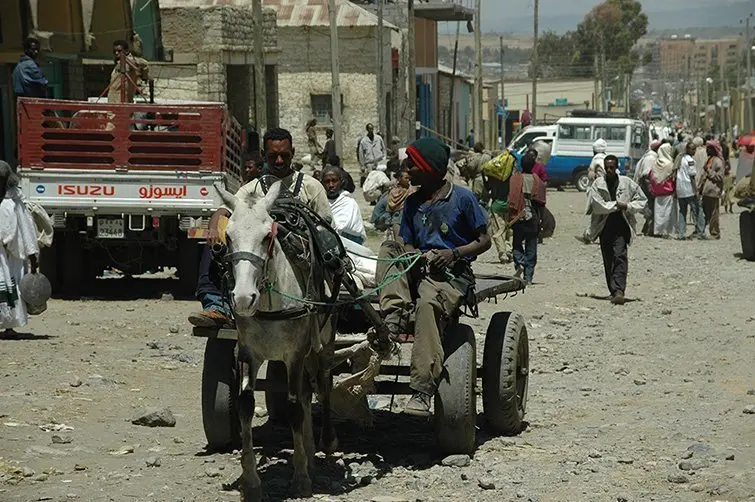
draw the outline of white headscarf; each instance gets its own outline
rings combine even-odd
[[[651,173],[654,181],[659,184],[664,182],[672,175],[674,166],[674,159],[673,155],[674,151],[674,147],[669,143],[665,143],[658,149],[658,158],[652,168]]]
[[[602,138],[597,139],[593,144],[593,151],[595,154],[600,153],[605,153],[607,148],[607,144],[605,140]]]

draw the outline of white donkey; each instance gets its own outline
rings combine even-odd
[[[242,474],[240,480],[241,500],[245,502],[258,501],[262,496],[261,481],[258,474],[252,438],[255,377],[263,361],[282,361],[287,368],[288,396],[288,411],[294,446],[292,488],[296,495],[307,497],[312,495],[311,471],[313,467],[315,449],[311,411],[312,392],[317,391],[322,399],[323,419],[321,446],[328,453],[337,447],[335,431],[330,420],[330,370],[334,347],[334,322],[326,314],[302,310],[302,303],[285,297],[301,298],[306,295],[306,286],[300,283],[294,270],[276,238],[276,225],[269,212],[280,192],[280,183],[275,183],[265,196],[242,200],[217,186],[219,194],[232,213],[226,230],[229,252],[225,259],[231,263],[235,284],[231,294],[238,335],[238,350],[242,371],[241,393],[239,403],[242,438]],[[274,284],[278,293],[267,290],[266,284]]]

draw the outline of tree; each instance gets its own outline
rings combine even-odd
[[[560,36],[548,32],[538,42],[540,61],[552,61],[550,68],[552,72],[559,74],[554,76],[577,76],[588,77],[594,75],[594,62],[596,55],[601,62],[605,58],[606,72],[623,74],[631,72],[644,61],[644,54],[633,48],[637,41],[647,33],[648,20],[647,15],[643,13],[641,3],[635,0],[606,0],[589,12],[574,30]]]

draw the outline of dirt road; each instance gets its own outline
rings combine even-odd
[[[363,432],[349,423],[339,426],[342,456],[318,459],[314,500],[365,501],[502,501],[662,501],[755,500],[755,303],[755,264],[738,259],[739,245],[736,215],[722,215],[723,238],[719,241],[676,241],[639,238],[631,248],[628,296],[637,300],[620,308],[582,295],[606,293],[598,245],[582,245],[574,239],[584,225],[582,193],[549,192],[549,205],[559,221],[556,235],[540,248],[534,287],[502,303],[481,305],[481,319],[471,321],[481,341],[487,321],[496,310],[518,310],[528,319],[531,361],[527,431],[516,437],[492,438],[480,429],[478,450],[467,467],[443,466],[432,452],[431,425],[396,413],[376,412],[376,430]],[[237,501],[238,493],[221,489],[239,474],[238,454],[206,454],[199,407],[203,339],[192,338],[186,319],[196,302],[160,299],[161,281],[142,280],[130,285],[115,280],[103,286],[123,300],[52,301],[48,312],[32,321],[19,339],[0,339],[0,501]],[[255,432],[263,459],[262,479],[271,500],[286,499],[291,444],[289,432],[262,425]],[[175,427],[151,428],[133,425],[130,419],[145,407],[170,408],[176,419]],[[476,265],[481,272],[501,271],[490,252]]]

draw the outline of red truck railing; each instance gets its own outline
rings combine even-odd
[[[50,168],[69,169],[137,170],[216,172],[225,171],[240,180],[241,174],[242,132],[239,124],[227,111],[223,104],[160,105],[144,103],[118,104],[27,98],[18,98],[18,113],[19,160],[21,168],[42,169]]]

